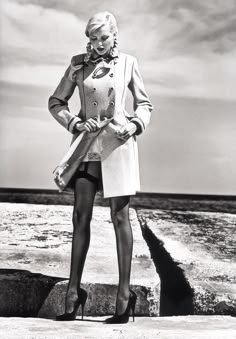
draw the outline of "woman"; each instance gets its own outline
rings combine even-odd
[[[117,25],[114,16],[108,12],[102,12],[94,15],[88,22],[85,33],[89,40],[86,54],[80,54],[72,57],[71,62],[53,95],[49,99],[49,110],[56,120],[73,134],[72,143],[82,132],[93,137],[87,152],[83,156],[79,166],[67,186],[73,188],[75,197],[73,216],[73,234],[70,275],[65,304],[65,313],[57,316],[57,320],[75,320],[77,308],[81,305],[83,318],[83,310],[87,297],[87,292],[80,288],[81,278],[90,240],[90,225],[95,195],[98,190],[102,190],[105,198],[109,198],[111,217],[114,226],[116,238],[119,273],[119,283],[117,293],[115,315],[107,319],[105,323],[128,323],[130,310],[134,311],[137,295],[129,288],[133,241],[132,232],[129,219],[129,209],[130,195],[134,195],[139,188],[139,178],[136,136],[142,133],[149,122],[152,106],[145,91],[142,79],[139,72],[136,59],[132,56],[120,52],[117,47]],[[68,101],[78,85],[81,104],[81,109],[78,116],[73,115],[68,109]],[[128,87],[132,93],[134,101],[134,117],[125,111],[125,98]],[[101,124],[106,118],[109,124]]]

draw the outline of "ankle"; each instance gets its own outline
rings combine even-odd
[[[66,297],[66,303],[68,303],[76,301],[77,298],[78,300],[78,291],[72,288],[71,290],[71,288],[67,290]]]
[[[116,304],[116,315],[120,315],[124,313],[126,311],[128,304],[129,300],[128,302],[128,299],[117,299]]]
[[[67,288],[67,292],[66,293],[70,295],[78,294],[78,290],[77,286],[73,284],[74,285],[70,285],[70,283]]]
[[[65,311],[70,313],[71,312],[72,312],[76,303],[78,299],[78,294],[74,293],[73,294],[71,293],[67,293],[65,301]]]
[[[118,291],[117,296],[117,300],[126,301],[129,299],[130,292],[129,289],[126,289]]]

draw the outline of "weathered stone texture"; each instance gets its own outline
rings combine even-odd
[[[88,295],[84,311],[84,316],[97,316],[113,314],[115,313],[115,302],[117,290],[117,285],[103,284],[83,284],[80,286],[87,291]],[[141,316],[156,316],[160,313],[158,307],[159,291],[157,288],[150,288],[138,285],[131,285],[131,288],[138,294],[137,302],[135,310],[135,314]],[[64,281],[57,283],[51,291],[38,314],[39,317],[48,318],[54,318],[56,314],[60,314],[64,313],[64,303],[68,281]],[[81,307],[79,307],[77,315],[81,315]]]
[[[72,232],[72,206],[63,206],[15,204],[0,204],[1,221],[0,233],[1,239],[0,264],[3,269],[25,270],[42,273],[47,276],[60,277],[64,282],[59,283],[54,287],[42,306],[40,315],[46,317],[53,317],[57,314],[63,312],[64,303],[67,280],[69,275]],[[90,247],[85,265],[82,282],[90,296],[86,308],[87,314],[106,314],[114,312],[115,298],[118,281],[118,266],[116,252],[116,246],[114,230],[111,221],[109,208],[95,206],[91,226],[91,238]],[[143,238],[135,210],[130,209],[130,217],[132,226],[134,242],[131,275],[131,284],[138,291],[139,299],[136,311],[140,314],[147,315],[158,315],[159,309],[159,279],[157,275],[146,244]],[[42,288],[29,290],[29,286],[26,286],[25,297],[17,297],[18,303],[14,303],[15,307],[14,313],[7,313],[13,315],[22,315],[18,310],[20,306],[28,316],[27,303],[35,304],[34,299],[27,300],[26,295],[42,293]],[[18,286],[23,284],[12,276],[12,290],[17,294]],[[2,287],[6,296],[8,292],[8,286],[5,280]],[[38,275],[31,274],[33,286]],[[45,280],[39,280],[39,284]],[[33,315],[37,314],[34,309]]]
[[[177,281],[171,282],[170,280],[177,277],[173,273],[175,267],[182,270],[189,284],[193,289],[194,294],[193,301],[195,314],[223,314],[236,315],[236,259],[235,255],[236,243],[236,215],[227,213],[199,212],[152,210],[138,209],[137,214],[144,233],[149,230],[154,234],[163,248],[155,263],[157,268],[166,280],[164,285],[161,281],[161,288],[165,288],[165,285],[169,285],[174,292]],[[173,264],[173,270],[165,273],[161,266],[164,256],[169,257],[168,265]],[[154,248],[152,256],[156,253]]]
[[[83,322],[78,317],[77,321],[67,322],[59,322],[46,319],[20,318],[0,318],[0,337],[6,339],[98,339],[232,339],[236,337],[236,319],[232,317],[222,316],[179,316],[177,317],[136,317],[133,323],[131,319],[128,324],[108,325],[103,323],[106,317],[89,317]]]

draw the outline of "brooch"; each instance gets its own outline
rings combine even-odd
[[[110,68],[102,66],[103,67],[98,67],[93,73],[92,78],[95,79],[95,78],[98,79],[104,76],[109,73],[110,69]]]

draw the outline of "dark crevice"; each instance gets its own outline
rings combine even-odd
[[[194,314],[193,291],[183,271],[178,262],[174,261],[169,252],[165,249],[164,244],[161,240],[159,240],[146,224],[145,219],[138,215],[143,237],[147,244],[157,272],[160,278],[161,285],[160,300],[160,316],[168,316],[189,315]]]

